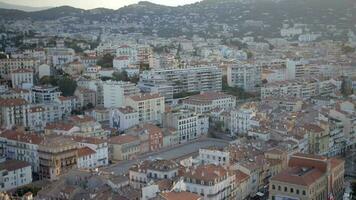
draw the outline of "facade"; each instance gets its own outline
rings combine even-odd
[[[26,127],[28,126],[28,120],[29,104],[23,99],[0,99],[0,120],[2,127],[10,129],[11,128],[15,126],[19,126]]]
[[[243,89],[248,92],[254,92],[259,91],[259,87],[261,86],[262,80],[261,66],[249,64],[238,64],[234,65],[230,65],[227,70],[227,77],[228,85],[231,87],[238,87]]]
[[[78,105],[81,107],[84,107],[90,105],[94,106],[97,105],[97,92],[93,90],[87,88],[79,87],[77,87],[75,93],[73,94],[77,97],[78,101]]]
[[[26,185],[32,182],[32,174],[31,165],[23,161],[13,160],[2,161],[0,163],[0,190],[1,192],[6,191],[22,186]]]
[[[200,132],[198,124],[198,120],[199,116],[195,113],[191,111],[187,110],[179,110],[181,111],[172,112],[168,112],[164,114],[163,125],[168,128],[172,128],[176,129],[179,135],[179,142],[182,143],[188,142],[188,141],[196,139],[200,136]]]
[[[138,112],[139,120],[139,122],[150,122],[160,124],[162,123],[162,114],[163,114],[165,110],[164,97],[163,97],[158,94],[141,94],[143,95],[138,95],[130,96],[126,98],[126,105],[131,107]]]
[[[9,159],[14,160],[18,160],[23,161],[29,163],[32,169],[32,172],[39,173],[39,157],[38,152],[39,144],[44,140],[39,135],[30,133],[26,133],[18,131],[6,130],[0,134],[0,147],[1,155]]]
[[[130,160],[135,158],[140,152],[140,142],[138,137],[137,136],[125,135],[121,135],[119,136],[111,137],[109,140],[109,156],[111,160]]]
[[[203,93],[196,95],[191,96],[188,98],[183,100],[183,108],[191,110],[197,113],[204,113],[209,112],[214,109],[216,108],[231,109],[235,107],[236,105],[236,97],[220,92],[203,92]]]
[[[29,69],[16,69],[11,72],[11,76],[12,86],[14,88],[30,88],[32,87],[34,83],[33,70]]]
[[[19,69],[24,69],[37,71],[36,68],[38,64],[38,62],[32,59],[24,59],[20,58],[22,59],[1,59],[0,62],[0,76],[5,78],[10,79],[10,75],[12,71]]]
[[[61,97],[61,92],[60,92],[58,87],[46,86],[36,86],[32,88],[33,100],[34,103],[53,103],[60,95]]]
[[[201,148],[203,149],[199,149],[199,156],[198,158],[202,164],[212,164],[224,166],[229,166],[230,164],[230,154],[228,151],[224,151],[219,149],[211,148]]]
[[[72,169],[77,167],[78,149],[78,144],[74,141],[70,139],[60,136],[46,136],[43,141],[39,146],[38,150],[39,154],[40,167],[39,174],[40,179],[44,179],[55,180],[61,175]]]
[[[221,166],[217,166],[213,164],[206,165],[202,165],[195,167],[197,168],[186,169],[183,174],[183,178],[185,186],[185,191],[195,193],[201,195],[203,199],[210,200],[215,200],[230,199],[235,186],[234,181],[235,183],[235,177],[232,173],[225,169]]]
[[[329,199],[333,198],[337,199],[342,197],[344,180],[344,161],[333,158],[329,159],[325,157],[298,153],[292,156],[289,161],[288,168],[270,179],[269,190],[270,199],[274,199],[278,200],[287,198],[292,199],[308,200],[311,199]]]
[[[308,136],[308,145],[309,153],[311,154],[315,154],[324,155],[328,153],[329,149],[329,139],[330,141],[329,131],[328,129],[324,129],[319,126],[315,124],[308,124],[304,126],[304,128]]]
[[[177,69],[162,69],[147,71],[143,72],[140,77],[140,80],[149,80],[162,79],[168,82],[173,88],[173,93],[177,94],[185,92],[215,91],[221,91],[222,87],[222,72],[220,68],[213,66],[205,66],[203,67],[192,67]]]
[[[120,131],[124,131],[134,126],[139,124],[139,119],[138,112],[131,107],[129,106],[126,107],[114,108],[110,110],[110,127],[113,128],[114,128]]]
[[[138,95],[140,91],[139,90],[134,83],[129,82],[115,81],[107,81],[103,83],[103,87],[104,105],[105,108],[116,108],[125,106],[125,97],[132,95]]]

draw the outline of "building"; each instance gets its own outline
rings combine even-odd
[[[6,191],[17,188],[18,187],[26,185],[32,182],[32,174],[31,165],[26,162],[22,161],[14,160],[6,160],[8,161],[1,160],[0,163],[0,190],[1,192]]]
[[[147,185],[150,181],[165,180],[170,180],[177,177],[178,175],[179,165],[173,161],[169,160],[146,160],[138,164],[132,166],[129,170],[129,181],[131,186],[138,189],[143,187]]]
[[[184,68],[176,69],[178,68],[170,69],[154,69],[150,71],[144,71],[140,76],[140,81],[153,80],[160,79],[158,80],[162,80],[168,81],[169,85],[173,86],[173,94],[179,94],[185,92],[190,92],[213,91],[221,91],[222,87],[222,72],[220,68],[213,66],[206,66],[202,67],[192,67]]]
[[[175,111],[164,113],[163,126],[167,128],[172,128],[176,129],[179,135],[179,143],[183,143],[196,139],[200,136],[201,136],[201,132],[199,129],[198,121],[199,115],[196,114],[196,113],[189,110],[178,110],[180,111]]]
[[[236,97],[220,92],[203,92],[199,94],[191,96],[188,98],[183,100],[183,108],[191,110],[197,113],[204,113],[209,112],[214,109],[216,108],[229,109],[235,108],[236,104]]]
[[[311,154],[315,154],[324,155],[328,153],[329,149],[329,142],[330,138],[329,131],[328,129],[324,129],[319,126],[320,125],[312,124],[307,124],[302,128],[304,128],[308,136],[308,145],[309,153]]]
[[[77,97],[78,101],[78,105],[83,108],[84,107],[89,106],[89,105],[93,106],[97,105],[97,92],[93,90],[86,88],[81,87],[77,87],[74,94]]]
[[[230,164],[230,155],[229,151],[224,151],[220,149],[214,148],[203,148],[199,149],[199,154],[198,158],[202,164],[212,164],[224,166],[229,166]]]
[[[76,136],[70,138],[77,142],[79,146],[78,151],[78,158],[77,165],[78,163],[78,168],[91,169],[106,166],[109,164],[109,149],[107,141],[102,139],[91,137],[84,137]]]
[[[121,135],[119,136],[115,136],[110,138],[108,142],[109,144],[109,155],[111,160],[130,160],[135,158],[140,152],[140,141],[138,137],[137,136],[125,135]]]
[[[103,83],[103,87],[104,105],[105,108],[116,108],[125,106],[125,97],[127,97],[131,95],[137,95],[141,92],[139,90],[134,83],[129,82],[117,81],[112,81],[110,80]]]
[[[61,96],[61,92],[60,92],[58,87],[50,86],[34,86],[32,89],[33,98],[32,98],[34,103],[51,103],[55,102],[58,97]]]
[[[39,174],[40,179],[44,179],[55,180],[61,175],[67,172],[72,169],[77,167],[78,150],[78,146],[77,142],[65,137],[61,136],[56,136],[50,135],[52,136],[46,136],[43,141],[39,146],[38,152],[39,154],[40,167]]]
[[[289,161],[288,168],[278,174],[270,179],[269,190],[269,199],[287,199],[285,198],[294,199],[306,200],[313,199],[338,199],[343,196],[344,178],[344,161],[333,158],[327,159],[326,157],[306,154],[297,153],[292,156]]]
[[[235,175],[227,170],[221,166],[219,166],[212,164],[207,165],[200,165],[196,167],[188,168],[184,171],[182,175],[185,187],[184,191],[195,193],[201,195],[203,199],[210,200],[215,200],[230,199],[235,186],[234,181],[235,183]]]
[[[157,81],[140,81],[138,84],[138,86],[143,93],[157,93],[164,97],[165,99],[165,103],[169,103],[168,104],[172,103],[173,99],[173,91],[174,87],[170,85],[168,85],[168,83]]]
[[[174,192],[166,192],[160,193],[158,199],[161,200],[177,200],[181,199],[188,200],[203,200],[203,199],[200,195],[189,192],[176,192],[172,191]]]
[[[15,126],[19,126],[26,127],[28,126],[28,120],[29,104],[23,99],[0,99],[0,121],[1,126],[5,128],[10,129]]]
[[[124,131],[134,126],[139,124],[139,117],[138,112],[131,107],[129,106],[125,106],[127,107],[113,108],[110,111],[110,120],[109,118],[111,128],[114,128],[120,131]]]
[[[228,85],[231,87],[236,87],[241,88],[248,92],[254,92],[259,91],[262,81],[262,77],[261,66],[257,65],[249,64],[238,64],[234,65],[229,65],[227,71],[227,77]]]
[[[126,105],[131,107],[135,110],[138,111],[139,121],[140,122],[150,122],[160,124],[162,123],[162,114],[163,114],[165,110],[164,97],[163,97],[158,94],[144,94],[140,95],[128,96],[126,99]]]
[[[129,67],[131,64],[130,60],[128,56],[118,56],[113,59],[113,68],[119,70],[117,71],[121,71],[127,68],[129,68]]]
[[[28,89],[32,87],[34,83],[33,70],[31,69],[16,69],[11,72],[11,76],[12,86],[14,88],[26,88]]]
[[[1,155],[9,159],[14,160],[18,160],[26,162],[30,164],[32,168],[32,172],[39,173],[39,160],[38,151],[39,145],[43,140],[43,138],[36,134],[31,133],[27,133],[19,131],[6,130],[0,134],[0,151]]]
[[[1,59],[0,62],[0,76],[2,77],[10,80],[11,77],[10,76],[11,72],[18,69],[23,69],[32,70],[35,72],[37,72],[36,67],[38,66],[38,62],[36,60],[30,59],[25,59],[19,58],[21,59]]]

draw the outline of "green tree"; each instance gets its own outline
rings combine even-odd
[[[53,76],[44,76],[40,79],[39,83],[40,81],[40,84],[44,85],[48,85],[57,86],[58,84],[58,78],[57,78]]]
[[[114,72],[112,76],[113,76],[113,80],[120,81],[129,81],[129,79],[128,75],[126,71],[121,71],[123,72]]]
[[[351,95],[352,93],[352,87],[350,81],[345,77],[342,78],[341,89],[341,93],[345,96]]]
[[[7,59],[7,55],[3,53],[0,53],[0,59]]]
[[[61,91],[63,96],[73,96],[74,93],[77,87],[77,85],[76,81],[73,80],[66,76],[61,78],[58,81],[58,86],[60,90]]]
[[[353,47],[347,45],[343,45],[341,48],[341,51],[345,54],[354,53],[355,52],[355,48],[351,48]]]
[[[98,65],[104,68],[112,68],[113,66],[113,62],[114,56],[110,54],[105,54],[102,58],[97,61],[97,65]]]

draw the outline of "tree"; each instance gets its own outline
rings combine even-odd
[[[262,84],[267,84],[268,82],[268,80],[267,79],[263,79],[262,82]]]
[[[351,48],[353,47],[347,45],[343,45],[341,48],[341,51],[345,54],[347,54],[355,52],[355,48]]]
[[[121,71],[123,72],[115,72],[112,74],[113,78],[113,80],[120,81],[129,81],[129,79],[128,75],[126,71]]]
[[[0,59],[7,59],[7,55],[3,53],[0,53]]]
[[[58,80],[58,86],[60,90],[61,91],[63,96],[73,96],[74,93],[77,87],[77,85],[76,81],[73,80],[66,76]]]
[[[341,93],[345,96],[351,95],[352,93],[352,88],[349,80],[345,77],[342,78],[341,89]]]
[[[57,86],[58,84],[58,78],[57,78],[53,76],[43,76],[40,80],[40,84],[44,85],[48,85]]]
[[[113,66],[113,62],[114,56],[110,54],[105,54],[102,58],[97,61],[97,65],[98,65],[104,68],[112,68]]]

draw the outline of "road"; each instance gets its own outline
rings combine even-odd
[[[200,148],[209,147],[213,146],[216,147],[224,147],[228,145],[228,142],[223,140],[207,138],[203,138],[205,139],[201,139],[193,141],[189,143],[183,144],[175,147],[159,150],[161,151],[141,155],[140,154],[136,160],[121,161],[111,165],[104,169],[102,170],[112,173],[119,175],[119,174],[123,174],[127,173],[129,168],[134,164],[147,159],[150,158],[158,158],[170,160],[172,159],[176,159],[199,151]]]

